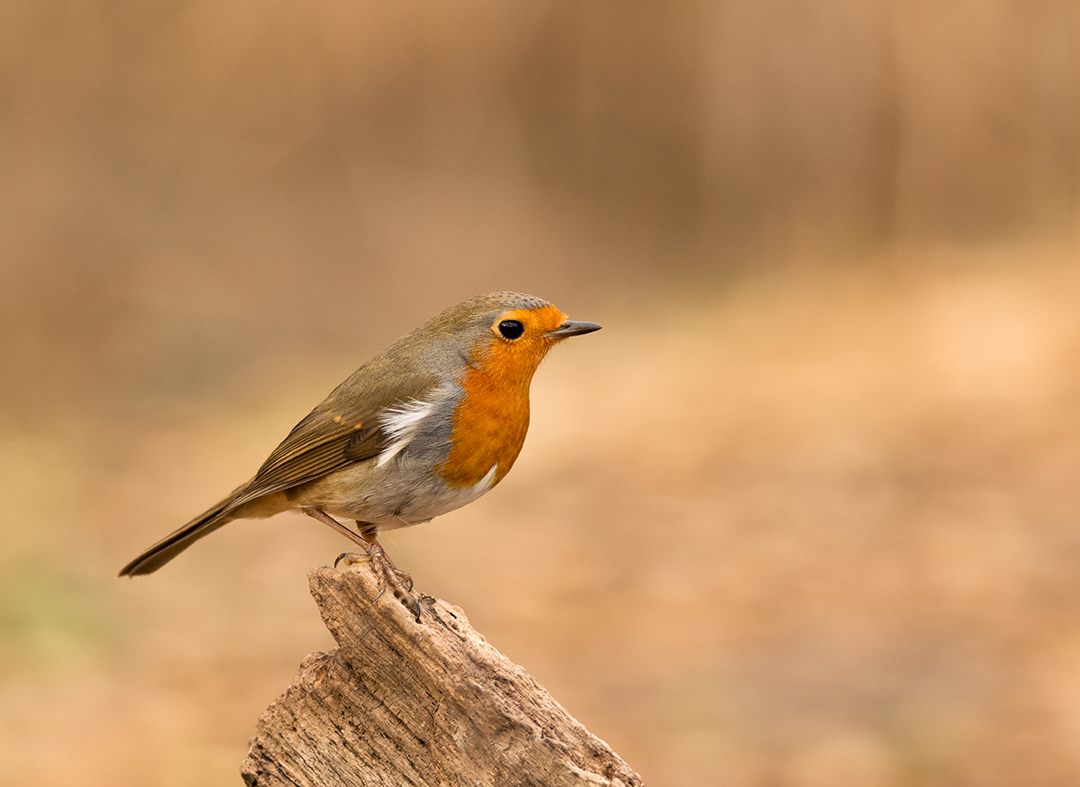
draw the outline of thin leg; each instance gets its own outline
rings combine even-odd
[[[346,526],[319,509],[304,507],[303,512],[328,526],[351,540],[363,549],[365,554],[363,558],[357,559],[348,553],[344,553],[337,558],[335,565],[344,560],[346,564],[362,562],[371,562],[381,583],[380,596],[388,585],[405,606],[413,612],[417,622],[420,622],[420,607],[418,601],[412,592],[413,583],[409,574],[399,569],[394,565],[377,539],[374,529],[364,529],[364,523],[356,522],[362,528],[359,533]]]
[[[320,509],[308,508],[302,508],[304,513],[329,526],[355,543],[363,548],[366,553],[369,549],[370,544],[358,533],[349,528],[328,515]]]

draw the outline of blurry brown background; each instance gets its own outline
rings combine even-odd
[[[348,545],[300,515],[231,525],[149,579],[117,581],[119,566],[246,479],[295,422],[365,359],[445,306],[478,292],[510,288],[536,293],[606,330],[560,347],[536,376],[532,432],[515,472],[483,501],[385,542],[422,591],[459,603],[489,640],[525,668],[654,785],[1065,785],[1080,779],[1080,4],[1047,0],[700,2],[341,2],[337,0],[7,0],[0,17],[0,784],[232,785],[258,715],[288,684],[304,654],[333,646],[306,591],[306,573]]]

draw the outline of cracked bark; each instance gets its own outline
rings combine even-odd
[[[320,568],[309,573],[310,590],[339,648],[329,654],[315,653],[305,658],[291,687],[262,714],[241,771],[248,787],[379,785],[494,785],[552,787],[591,785],[641,787],[642,779],[603,742],[574,719],[525,670],[509,661],[471,627],[461,610],[441,600],[421,596],[422,618],[420,624],[389,594],[377,600],[378,582],[365,564],[343,570]]]

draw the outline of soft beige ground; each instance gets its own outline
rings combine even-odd
[[[567,343],[549,358],[535,380],[532,430],[519,463],[500,488],[472,506],[385,542],[422,591],[458,603],[493,644],[532,672],[582,722],[607,741],[654,786],[765,785],[833,786],[1076,784],[1080,777],[1080,272],[1069,255],[1043,249],[985,248],[909,252],[844,268],[802,265],[664,298],[648,309],[584,296],[572,316],[604,323],[605,331]],[[301,338],[268,348],[267,369],[247,367],[260,385],[199,392],[187,403],[139,412],[105,405],[56,412],[53,428],[7,428],[0,449],[0,783],[7,785],[233,785],[257,715],[289,682],[305,653],[333,646],[307,593],[305,574],[348,546],[326,529],[298,515],[231,525],[153,577],[119,582],[114,573],[133,554],[244,480],[297,419],[358,362],[354,347],[307,355]]]

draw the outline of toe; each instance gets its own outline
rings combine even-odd
[[[336,568],[342,563],[346,568],[360,563],[372,562],[369,556],[356,553],[344,552],[337,557],[334,562],[334,567]]]

